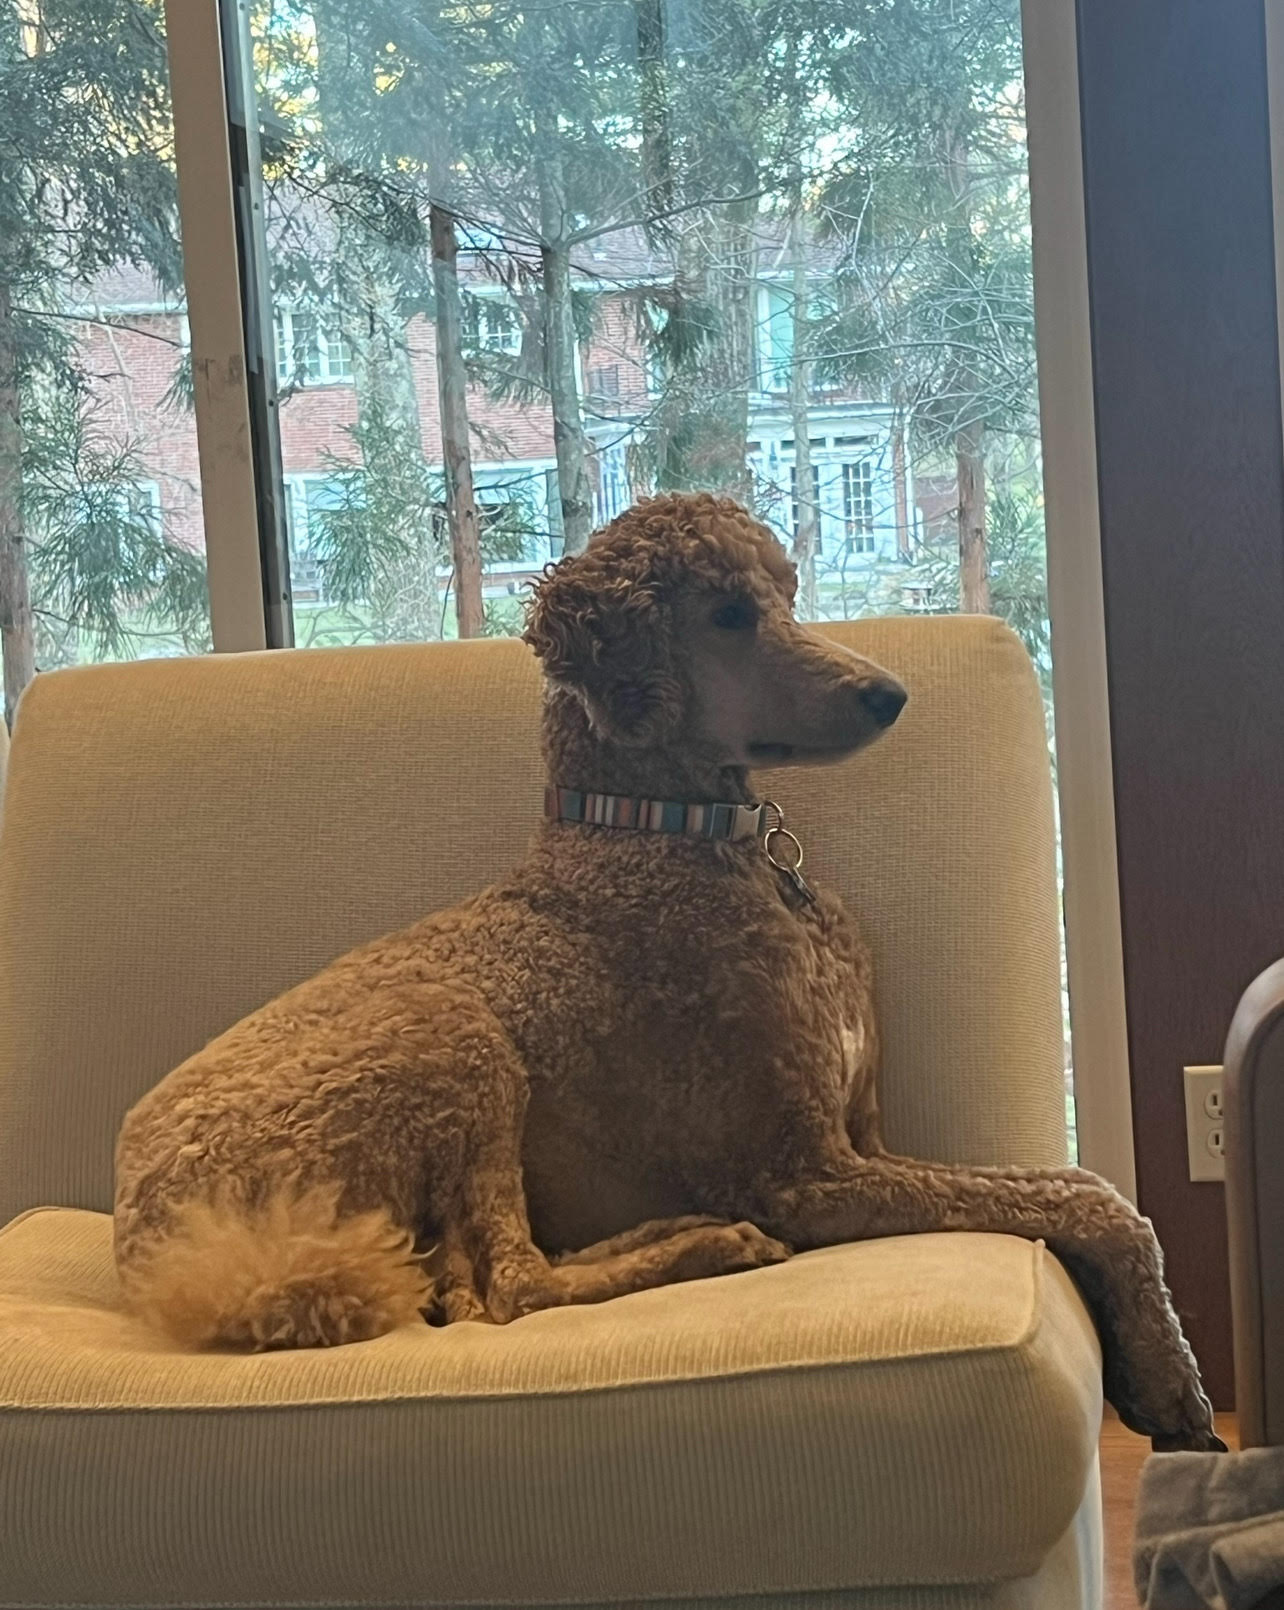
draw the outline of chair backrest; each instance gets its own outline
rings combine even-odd
[[[520,643],[480,643],[263,653],[80,668],[40,676],[22,700],[14,736],[0,839],[0,1220],[39,1202],[105,1209],[111,1204],[113,1140],[125,1110],[172,1067],[232,1022],[351,947],[474,892],[518,861],[541,811],[538,669]],[[884,1109],[890,1145],[929,1157],[1051,1163],[1064,1157],[1063,1044],[1052,800],[1043,708],[1036,680],[1019,640],[990,619],[880,619],[825,628],[903,677],[912,694],[906,714],[885,741],[840,767],[784,773],[766,780],[806,848],[808,873],[835,888],[864,922],[876,954],[885,1037]]]

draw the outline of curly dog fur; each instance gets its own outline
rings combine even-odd
[[[888,1156],[880,1140],[875,1092],[878,1040],[868,953],[839,903],[821,892],[810,901],[766,861],[760,840],[729,841],[545,822],[525,862],[505,883],[354,952],[237,1024],[174,1071],[126,1116],[117,1152],[116,1257],[132,1305],[185,1344],[260,1348],[332,1344],[369,1337],[416,1316],[505,1322],[532,1310],[765,1264],[825,1243],[932,1230],[991,1230],[1044,1239],[1079,1281],[1103,1337],[1107,1390],[1127,1423],[1166,1446],[1214,1446],[1211,1411],[1167,1293],[1152,1228],[1107,1184],[1082,1171],[960,1168]],[[564,787],[667,800],[752,802],[747,772],[756,764],[815,763],[852,753],[893,722],[906,695],[885,672],[794,622],[794,571],[774,537],[735,504],[700,494],[645,500],[548,573],[535,597],[526,634],[548,677],[543,740],[550,780]]]

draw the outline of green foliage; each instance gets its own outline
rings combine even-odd
[[[512,0],[448,7],[386,0],[254,0],[252,19],[278,304],[343,326],[354,352],[360,412],[347,453],[333,456],[331,504],[313,520],[313,553],[337,609],[406,593],[410,571],[447,567],[440,478],[424,463],[407,387],[381,383],[387,352],[406,362],[406,321],[434,313],[426,224],[430,200],[457,214],[466,268],[505,288],[522,327],[516,354],[477,343],[463,353],[470,379],[495,399],[547,410],[540,246],[567,245],[578,268],[573,317],[582,343],[596,336],[603,296],[625,298],[655,381],[626,446],[638,482],[742,488],[750,393],[758,387],[752,282],[789,271],[781,256],[787,215],[805,207],[813,307],[807,353],[815,383],[893,402],[907,425],[913,463],[944,453],[963,422],[985,425],[994,603],[1036,644],[1042,597],[1022,463],[1036,431],[1028,228],[1021,122],[1018,0],[574,0],[537,8]],[[35,38],[15,0],[0,3],[0,277],[20,311],[12,322],[31,441],[47,434],[44,392],[76,384],[78,360],[60,318],[105,266],[145,264],[163,288],[180,283],[160,0],[45,0]],[[50,502],[31,554],[40,598],[61,592],[92,612],[99,647],[139,630],[145,546],[107,539],[111,519],[75,520],[65,498],[60,526]],[[533,503],[518,495],[483,524],[487,559],[520,559],[536,524]],[[98,427],[79,480],[92,484],[139,473],[130,450]],[[596,270],[598,241],[651,252],[636,275]],[[193,393],[189,357],[177,364],[166,403],[186,407]],[[938,600],[950,597],[945,550],[928,557]],[[116,554],[122,567],[114,594],[95,560]],[[474,440],[487,457],[508,451],[474,424]],[[151,596],[170,599],[167,570]]]
[[[0,283],[13,315],[0,321],[0,351],[12,352],[18,381],[20,438],[16,475],[0,472],[0,499],[23,523],[35,615],[37,664],[56,664],[81,654],[128,656],[159,636],[177,648],[208,646],[203,560],[168,537],[151,509],[136,448],[94,413],[74,320],[99,273],[126,264],[146,267],[161,289],[173,292],[182,282],[161,0],[48,0],[36,7],[0,0]]]
[[[150,638],[164,638],[194,653],[210,647],[204,558],[166,536],[151,496],[151,486],[132,446],[120,442],[97,426],[91,405],[80,390],[64,387],[45,397],[42,409],[28,416],[24,461],[23,516],[34,556],[33,605],[37,621],[37,663],[44,667],[69,662],[86,650],[92,658],[128,658]]]
[[[364,605],[386,593],[400,564],[420,557],[435,573],[450,566],[443,477],[419,454],[405,453],[398,423],[377,394],[371,398],[363,419],[345,428],[354,451],[351,456],[324,455],[329,475],[326,506],[313,511],[310,556],[319,565],[327,599],[342,607]],[[488,493],[481,511],[480,542],[484,566],[525,559],[538,528],[533,486],[522,482],[502,500]]]
[[[600,295],[623,296],[648,355],[654,390],[627,448],[644,485],[722,485],[743,495],[749,393],[756,388],[752,298],[740,285],[765,269],[780,274],[786,214],[801,201],[808,214],[814,312],[808,351],[815,383],[896,402],[915,461],[937,453],[963,425],[983,424],[992,481],[1014,449],[1036,435],[1028,224],[1021,122],[1018,0],[579,0],[535,10],[511,0],[479,6],[406,8],[388,0],[357,8],[349,0],[277,1],[261,47],[278,58],[265,73],[274,125],[295,140],[286,170],[330,219],[319,235],[362,231],[363,252],[412,251],[430,195],[452,207],[473,268],[507,289],[523,326],[519,352],[465,348],[469,378],[495,400],[542,412],[549,406],[540,282],[540,242],[569,240],[581,281],[574,310],[582,341]],[[607,275],[591,291],[595,242],[643,237],[655,255],[650,270],[624,285]],[[314,245],[289,272],[297,295],[339,294],[336,276],[312,285],[318,228],[304,212]],[[410,306],[409,276],[393,267],[400,308]],[[315,18],[316,61],[309,65],[305,17]]]
[[[1010,478],[1004,478],[990,496],[988,534],[993,612],[1007,622],[1019,635],[1048,686],[1051,673],[1046,564],[1046,538],[1042,498],[1037,491],[1035,476],[1028,466]],[[959,604],[959,576],[956,545],[950,538],[925,548],[912,579],[931,588],[930,610],[934,613],[955,613]]]
[[[525,610],[523,600],[517,597],[498,598],[484,601],[484,623],[482,635],[490,637],[511,637],[519,635],[523,629]]]
[[[1016,482],[996,490],[989,503],[989,537],[993,610],[1019,634],[1040,672],[1050,679],[1050,634],[1047,591],[1046,536],[1042,499],[1027,485]]]
[[[440,481],[430,473],[424,457],[399,451],[403,438],[381,397],[374,396],[363,419],[345,428],[356,453],[349,458],[325,455],[335,496],[332,505],[318,512],[312,553],[324,577],[327,596],[345,606],[369,600],[378,594],[391,566],[412,555],[411,531],[433,533],[434,561],[441,560],[441,543],[437,531],[442,500]]]
[[[147,264],[167,290],[179,286],[181,275],[169,118],[167,74],[159,0],[53,0],[31,8],[6,0],[0,8],[0,118],[4,157],[0,164],[0,273],[10,285],[15,303],[46,302],[51,287],[84,286],[96,272],[122,263]]]
[[[168,386],[161,400],[163,409],[191,416],[195,407],[195,381],[190,344],[178,354]]]
[[[862,147],[857,161],[843,161],[818,176],[813,197],[819,236],[834,257],[835,308],[817,340],[818,368],[823,377],[876,387],[898,398],[906,412],[916,457],[933,453],[966,424],[1029,441],[1037,434],[1028,197],[1021,100],[1020,21],[1017,0],[958,0],[945,9],[938,0],[904,0],[885,8],[866,38],[866,64],[859,76]]]

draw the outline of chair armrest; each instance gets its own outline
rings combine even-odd
[[[1284,1444],[1284,960],[1264,971],[1250,986],[1239,1003],[1230,1028],[1224,1058],[1226,1189],[1235,1361],[1236,1397],[1241,1447]]]

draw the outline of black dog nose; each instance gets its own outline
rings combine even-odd
[[[862,702],[881,727],[890,727],[897,719],[907,702],[908,694],[900,684],[889,680],[872,684],[863,689],[861,695]]]

